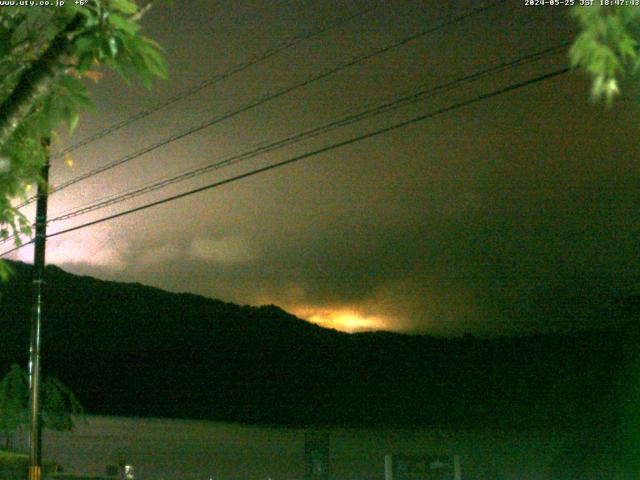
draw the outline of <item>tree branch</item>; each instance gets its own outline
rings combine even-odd
[[[155,2],[155,0],[150,0],[144,5],[139,8],[138,12],[137,12],[130,17],[130,20],[137,22],[152,8]]]
[[[37,99],[48,92],[51,82],[59,72],[62,58],[71,50],[72,42],[69,36],[82,24],[82,16],[77,14],[61,32],[56,35],[40,58],[21,74],[18,83],[11,93],[0,106],[0,149],[4,145],[22,121],[33,109]]]

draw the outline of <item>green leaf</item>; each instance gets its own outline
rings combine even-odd
[[[81,91],[75,91],[69,94],[70,97],[76,105],[80,108],[88,110],[95,110],[95,106],[91,99],[85,90]]]
[[[610,105],[612,99],[619,94],[619,79],[623,77],[627,71],[635,73],[640,62],[639,42],[640,36],[640,25],[638,21],[640,10],[636,7],[604,7],[597,5],[587,7],[573,7],[572,14],[578,21],[582,30],[577,37],[573,44],[569,54],[572,66],[582,69],[590,74],[592,85],[592,95],[594,99],[605,99],[606,103]]]
[[[144,40],[140,43],[139,48],[145,60],[145,62],[151,73],[163,79],[168,79],[168,69],[165,60],[158,50],[150,43]]]
[[[162,46],[159,43],[152,39],[146,36],[142,35],[138,37],[146,43],[156,48],[159,52],[163,52],[164,50]]]
[[[75,11],[71,9],[73,16],[79,14],[83,16],[84,20],[83,31],[97,27],[100,23],[100,18],[98,13],[95,8],[88,8],[88,5],[82,5],[84,6],[74,7]],[[65,6],[67,3],[71,3],[66,1]]]
[[[69,133],[73,133],[77,127],[78,123],[79,123],[80,115],[78,111],[72,111],[68,119],[68,123]]]
[[[65,89],[66,93],[71,95],[77,92],[85,92],[86,90],[84,85],[82,81],[69,75],[64,75],[60,80],[60,85]]]
[[[125,43],[119,41],[119,51],[117,56],[115,59],[111,58],[106,61],[105,64],[106,65],[117,72],[127,85],[131,85],[131,78],[135,71],[132,65],[129,57],[128,50]],[[126,35],[124,34],[118,34],[119,38]]]
[[[153,83],[152,78],[148,71],[144,69],[139,69],[137,72],[140,79],[140,80],[145,88],[146,89],[150,91],[153,87]]]
[[[74,76],[83,75],[88,71],[99,69],[96,60],[118,72],[127,82],[135,75],[149,89],[155,77],[167,78],[167,67],[160,45],[139,35],[140,27],[130,16],[139,10],[134,0],[91,0],[83,8],[68,1],[61,8],[41,9],[6,6],[0,9],[0,98],[6,98],[19,85],[21,73],[40,57],[52,38],[75,18],[81,16],[82,21],[73,40],[73,50],[65,52],[69,60],[70,72],[56,71],[56,77],[36,98],[26,116],[20,119],[17,129],[0,148],[0,154],[10,160],[10,172],[0,172],[0,225],[6,226],[6,232],[17,241],[16,231],[27,229],[29,225],[11,205],[10,198],[26,198],[25,184],[34,183],[45,155],[40,140],[64,123],[71,129],[77,128],[80,110],[93,107],[84,83]]]
[[[121,12],[130,15],[136,13],[138,10],[138,6],[134,3],[128,0],[111,0],[110,5],[112,8]]]
[[[632,61],[638,57],[638,42],[629,36],[625,36],[618,45],[618,50],[623,58],[627,61]]]
[[[74,43],[76,51],[76,55],[80,54],[91,53],[99,47],[100,43],[100,39],[95,35],[87,35],[80,36]]]
[[[77,68],[79,72],[83,72],[89,69],[92,65],[96,57],[93,52],[86,52],[78,56]]]
[[[65,123],[71,132],[77,124],[78,118],[78,113],[76,108],[72,101],[66,96],[63,97],[61,97],[61,115]]]
[[[140,26],[133,22],[119,15],[115,14],[111,14],[108,18],[108,22],[114,27],[127,33],[130,35],[134,35],[140,30]]]

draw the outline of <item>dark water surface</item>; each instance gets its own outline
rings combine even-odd
[[[68,433],[45,432],[43,449],[44,456],[60,463],[67,472],[97,475],[104,474],[107,465],[116,465],[121,457],[134,466],[137,480],[189,479],[218,480],[244,479],[255,480],[276,480],[299,479],[305,475],[304,429],[279,428],[201,421],[88,416],[85,422],[79,420],[75,431]],[[491,479],[548,479],[564,465],[568,465],[575,450],[577,433],[542,431],[517,432],[501,430],[395,429],[390,428],[346,429],[325,429],[330,435],[330,470],[332,479],[382,479],[384,475],[384,455],[390,453],[421,455],[441,454],[460,455],[463,478]]]

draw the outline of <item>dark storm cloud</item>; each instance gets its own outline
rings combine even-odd
[[[416,125],[273,172],[108,224],[109,232],[87,229],[84,244],[88,254],[60,257],[70,270],[119,280],[143,282],[176,291],[189,291],[241,303],[274,303],[290,308],[355,308],[364,314],[384,316],[388,328],[439,333],[506,332],[579,325],[592,317],[602,318],[615,299],[638,290],[640,219],[635,213],[640,200],[639,106],[631,94],[610,110],[588,102],[588,86],[579,75],[572,74],[487,100]],[[302,92],[229,125],[205,131],[194,140],[186,141],[83,189],[79,196],[108,193],[105,188],[195,164],[309,126],[390,94],[416,80],[434,82],[565,39],[572,29],[564,13],[509,5],[482,18],[439,33],[425,45],[314,88],[307,98]],[[149,25],[167,46],[174,73],[172,84],[160,86],[160,97],[221,69],[243,52],[239,39],[248,38],[248,51],[270,38],[286,38],[296,24],[277,12],[314,23],[331,14],[330,4],[317,1],[317,9],[294,11],[261,5],[262,24],[248,7],[215,15],[206,2],[195,2],[192,10],[175,12],[184,22],[157,16]],[[119,139],[87,151],[87,163],[100,158],[100,148],[124,152],[175,130],[180,122],[195,123],[215,109],[244,100],[248,90],[258,96],[274,82],[287,82],[299,69],[334,61],[331,55],[352,56],[348,46],[356,49],[444,12],[401,1],[369,19],[378,33],[359,37],[347,28],[328,46],[331,56],[317,61],[322,42],[253,74],[205,93],[180,108],[155,116]],[[417,111],[429,111],[565,63],[562,55],[521,73],[515,72],[420,105]],[[99,103],[116,118],[152,99],[134,95],[121,106],[108,107],[118,89],[109,89],[108,79]],[[343,138],[336,134],[318,146]],[[303,149],[272,157],[282,159]],[[411,17],[403,9],[424,14]],[[247,38],[247,24],[256,34]]]

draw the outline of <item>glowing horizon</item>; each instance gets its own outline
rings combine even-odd
[[[310,322],[319,325],[323,327],[330,328],[350,333],[365,331],[389,330],[388,324],[388,320],[380,316],[364,314],[353,308],[325,308],[303,307],[293,307],[289,310],[297,316]]]

